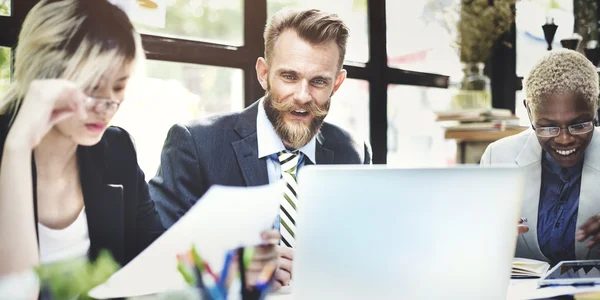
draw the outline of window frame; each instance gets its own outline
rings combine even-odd
[[[249,106],[265,94],[256,77],[255,72],[256,59],[264,54],[263,31],[267,21],[267,0],[243,0],[243,46],[233,46],[142,34],[142,42],[148,59],[243,69],[244,107]],[[369,60],[365,63],[345,62],[344,67],[347,71],[348,78],[366,80],[369,84],[369,96],[370,142],[373,153],[373,164],[385,164],[387,160],[387,89],[390,84],[417,86],[424,87],[449,88],[449,77],[444,75],[412,71],[390,67],[387,63],[387,46],[386,25],[386,0],[367,0],[367,13],[369,41]],[[498,42],[491,60],[487,65],[486,72],[491,77],[493,106],[499,108],[508,108],[515,112],[515,92],[520,86],[516,73],[516,52],[515,29],[513,23],[513,29]],[[0,37],[0,46],[15,47],[23,20],[29,11],[38,1],[34,0],[12,0],[11,5],[11,16],[0,16],[0,28],[7,29]],[[515,78],[507,83],[493,78]],[[506,41],[512,43],[512,47],[504,47]]]

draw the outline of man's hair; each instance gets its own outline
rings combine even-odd
[[[535,111],[549,96],[556,94],[572,94],[585,100],[588,104],[590,109],[596,110],[599,93],[599,77],[595,66],[584,56],[578,52],[566,49],[557,49],[549,52],[536,63],[531,70],[525,81],[526,99],[531,111]]]
[[[42,0],[35,5],[24,20],[15,54],[14,67],[14,80],[7,93],[0,100],[0,113],[15,113],[28,90],[30,83],[37,79],[65,79],[73,81],[82,89],[94,87],[106,71],[121,67],[126,62],[142,62],[144,55],[140,38],[127,16],[122,10],[105,0]]]
[[[294,30],[300,38],[312,44],[317,45],[333,41],[337,44],[339,52],[339,59],[338,64],[341,69],[343,63],[346,51],[346,47],[349,31],[347,27],[341,19],[335,14],[331,14],[314,9],[300,11],[286,10],[277,12],[267,23],[264,31],[265,51],[265,59],[269,62],[273,54],[274,46],[279,36],[286,30]]]

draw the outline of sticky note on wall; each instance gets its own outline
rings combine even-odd
[[[157,28],[164,28],[166,23],[166,0],[134,0],[136,1],[128,0],[111,0],[109,1],[118,6],[125,11],[131,20],[136,23]]]

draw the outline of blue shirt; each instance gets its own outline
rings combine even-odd
[[[272,184],[281,180],[281,168],[278,156],[278,153],[286,149],[280,138],[277,134],[272,124],[268,118],[264,109],[264,99],[261,99],[258,104],[257,123],[257,133],[258,155],[259,160],[266,157],[267,168],[269,183]],[[313,164],[316,164],[315,151],[316,153],[316,137],[313,137],[306,145],[297,150],[301,152],[298,163],[297,172],[304,166],[307,159]],[[279,218],[277,218],[274,224],[274,228],[279,230]]]
[[[575,260],[575,237],[581,182],[582,162],[575,166],[568,168],[562,168],[554,161],[548,153],[544,152],[542,163],[542,180],[539,205],[538,210],[538,222],[537,226],[538,234],[538,241],[542,252],[552,265],[564,260]]]

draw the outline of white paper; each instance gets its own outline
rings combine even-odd
[[[101,299],[138,296],[185,288],[186,283],[177,269],[177,260],[176,255],[190,249],[194,243],[201,256],[218,272],[223,264],[225,253],[229,250],[244,246],[253,246],[261,243],[260,232],[271,228],[279,212],[279,201],[283,193],[282,186],[278,185],[255,187],[232,187],[214,186],[174,225],[132,261],[116,273],[105,283],[91,290],[89,294],[92,298]]]
[[[548,270],[550,266],[547,262],[537,260],[522,258],[513,258],[512,265],[512,271],[511,275],[532,275],[543,276]]]
[[[166,0],[111,0],[109,1],[121,8],[129,17],[132,21],[136,23],[158,28],[164,28],[166,23]]]

